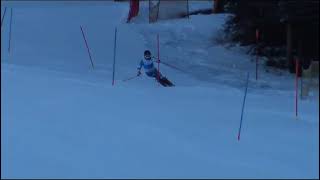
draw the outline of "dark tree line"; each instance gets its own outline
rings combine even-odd
[[[258,53],[259,55],[268,57],[268,64],[277,66],[278,67],[289,68],[293,73],[293,60],[297,57],[304,68],[307,68],[312,60],[319,60],[319,0],[224,0],[224,10],[234,15],[227,21],[225,31],[232,42],[239,42],[243,45],[253,45],[254,49],[249,53]],[[257,42],[256,38],[256,32],[257,28],[259,32],[259,38]]]

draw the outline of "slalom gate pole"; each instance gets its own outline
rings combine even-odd
[[[158,56],[158,75],[157,73],[158,84],[160,87],[160,54],[159,39],[159,34],[157,34],[157,42]]]
[[[13,12],[13,8],[11,8],[10,17],[10,22],[9,37],[8,50],[9,54],[11,49],[11,44],[12,30],[12,20]]]
[[[4,18],[6,14],[7,7],[5,7],[5,9],[1,19],[1,29],[2,27],[2,23],[3,25]]]
[[[82,26],[80,26],[81,31],[85,42],[86,47],[88,52],[92,67],[94,70],[94,65],[92,59],[89,46],[88,45],[85,35],[84,31],[83,30]]]
[[[259,50],[258,47],[259,33],[259,29],[256,29],[256,42],[257,46],[256,57],[256,80],[258,80],[258,54]]]
[[[113,71],[112,82],[112,86],[114,86],[115,82],[114,77],[115,79],[115,68],[116,54],[116,49],[117,35],[117,28],[115,28],[114,44],[114,51],[113,66]]]
[[[295,78],[295,116],[297,120],[298,117],[298,77],[299,63],[298,58],[295,58],[296,75]]]
[[[245,105],[245,101],[246,99],[248,86],[249,80],[249,71],[247,74],[246,85],[244,97],[242,107],[241,117],[240,121],[240,125],[238,133],[238,141],[240,141],[241,130],[243,118],[244,109]]]

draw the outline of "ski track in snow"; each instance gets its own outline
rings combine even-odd
[[[257,83],[254,77],[255,65],[242,47],[229,49],[213,43],[228,15],[202,15],[192,16],[188,19],[178,19],[150,24],[145,24],[146,16],[140,16],[130,24],[125,23],[128,10],[128,3],[97,2],[16,2],[2,2],[2,14],[5,6],[14,8],[12,40],[12,52],[8,55],[8,15],[5,19],[1,35],[1,169],[1,178],[319,178],[319,122],[318,113],[319,102],[312,99],[299,101],[299,120],[294,119],[294,75],[282,71],[280,76],[275,73],[266,73],[261,63],[260,79]],[[121,81],[135,75],[138,63],[141,59],[144,49],[149,48],[157,56],[156,36],[159,32],[161,60],[183,69],[186,73],[161,65],[161,71],[178,86],[171,88],[163,88],[145,75],[126,82]],[[237,138],[245,81],[246,72],[251,72],[240,143]],[[113,54],[113,36],[116,25],[118,29],[118,43],[116,67],[116,86],[111,86]],[[92,69],[80,30],[80,24],[84,28],[96,68]],[[204,8],[208,2],[191,1],[191,9]],[[141,12],[148,11],[143,3]]]

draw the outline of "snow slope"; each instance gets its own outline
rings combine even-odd
[[[319,178],[319,134],[318,101],[310,99],[299,102],[299,120],[294,119],[294,107],[293,76],[283,71],[281,76],[261,71],[261,79],[256,83],[254,77],[254,65],[241,47],[229,49],[214,43],[214,38],[218,36],[227,15],[193,16],[189,19],[165,21],[150,25],[144,23],[143,19],[137,19],[131,24],[125,24],[128,8],[127,3],[99,2],[53,2],[2,2],[2,14],[4,6],[13,7],[12,46],[11,53],[7,51],[8,43],[9,17],[5,18],[1,38],[1,178],[8,178]],[[160,34],[161,59],[184,70],[183,72],[161,65],[161,71],[178,86],[171,88],[163,88],[145,76],[126,82],[120,81],[135,74],[137,65],[145,48],[150,48],[156,55],[156,34]],[[246,71],[251,73],[242,130],[241,141],[236,141],[241,111]],[[118,43],[116,69],[116,86],[111,87],[114,28],[118,28]],[[96,69],[92,69],[79,27],[81,24],[85,29]],[[195,7],[199,7],[199,2],[194,2]]]

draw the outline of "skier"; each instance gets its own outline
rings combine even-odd
[[[152,77],[153,77],[162,85],[166,87],[167,86],[174,86],[170,81],[159,72],[158,71],[154,66],[152,59],[151,53],[149,50],[145,50],[144,53],[144,59],[140,61],[140,63],[138,67],[138,71],[137,76],[140,76],[141,74],[141,69],[143,65],[144,69],[144,70],[147,76]]]

